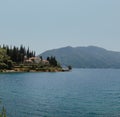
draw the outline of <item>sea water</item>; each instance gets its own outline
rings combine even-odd
[[[48,72],[41,73],[43,72],[37,73],[6,73],[0,74],[0,101],[3,101],[0,105],[5,107],[7,113],[7,117],[119,117],[120,115],[120,70],[118,69],[73,69],[73,70],[69,72],[65,72],[47,73]]]

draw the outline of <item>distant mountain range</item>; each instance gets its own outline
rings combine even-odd
[[[69,47],[65,47],[57,49],[49,50],[39,55],[43,56],[43,58],[46,58],[48,56],[55,56],[58,61],[63,65],[70,65],[75,68],[120,68],[120,52],[116,52],[107,50],[103,48],[93,46],[83,47],[73,47],[67,46]]]

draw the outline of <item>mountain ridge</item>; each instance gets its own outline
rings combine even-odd
[[[49,50],[44,52],[39,56],[43,56],[43,58],[46,58],[48,56],[55,56],[58,61],[63,65],[70,65],[76,68],[120,68],[120,52],[108,50],[100,47],[95,46],[79,47],[81,46],[77,47],[74,47],[69,46],[65,47],[56,49]]]

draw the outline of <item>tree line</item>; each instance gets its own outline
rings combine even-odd
[[[51,56],[52,57],[47,57],[47,61],[49,61],[50,65],[54,66],[58,66],[58,63],[55,57]]]
[[[31,51],[28,46],[27,50],[22,44],[20,47],[13,46],[3,45],[4,46],[0,46],[0,69],[12,69],[15,65],[19,66],[21,64],[25,65],[24,64],[24,60],[27,59],[32,58],[30,57],[35,57],[36,55],[35,56],[35,51]],[[47,57],[46,59],[49,63],[49,65],[54,67],[59,66],[57,61],[55,57],[51,56],[52,57]],[[40,56],[41,61],[43,60],[42,56]]]
[[[7,44],[6,47],[4,44],[1,48],[5,49],[6,51],[6,53],[10,58],[13,62],[19,63],[23,63],[24,59],[24,57],[27,57],[29,59],[31,57],[35,57],[35,51],[31,51],[28,46],[27,50],[22,44],[20,47],[12,46],[14,47],[11,46],[10,48]]]
[[[54,55],[54,58],[52,55],[51,57],[47,57],[46,59],[49,63],[51,66],[58,66],[58,63]],[[42,61],[43,59],[43,57],[41,56],[39,56]]]

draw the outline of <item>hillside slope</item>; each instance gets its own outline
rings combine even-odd
[[[72,67],[79,68],[120,68],[120,52],[116,52],[107,50],[103,48],[93,46],[83,47],[76,47],[74,48],[69,46],[67,47],[56,49],[50,50],[45,52],[39,55],[42,56],[45,58],[48,56],[55,56],[59,62],[63,65],[72,65]]]

